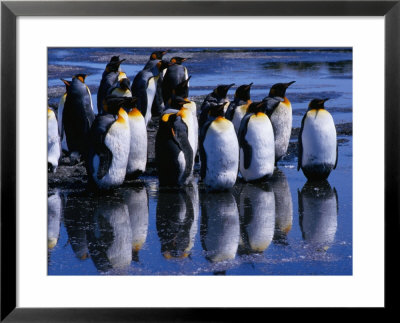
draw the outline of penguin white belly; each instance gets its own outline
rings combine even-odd
[[[232,187],[236,181],[239,163],[239,147],[237,137],[232,123],[228,120],[219,116],[217,119],[212,122],[208,129],[203,145],[205,151],[207,163],[206,175],[204,180],[206,185],[214,189],[227,189]]]
[[[63,114],[64,106],[66,99],[67,93],[65,93],[61,98],[58,105],[58,121],[59,133],[61,141],[61,146],[63,150],[68,151],[68,145],[67,147],[66,137],[63,124]]]
[[[219,262],[231,260],[235,258],[239,244],[240,230],[239,217],[237,205],[232,195],[226,191],[217,195],[212,194],[212,196],[206,197],[207,219],[207,225],[204,240],[204,244],[206,248],[206,257],[212,262]]]
[[[244,153],[242,147],[240,150],[240,172],[243,178],[247,181],[256,180],[266,176],[272,176],[274,169],[275,158],[274,135],[272,126],[268,117],[263,113],[251,116],[247,128],[247,132],[245,136],[246,140],[252,148],[252,153],[250,165],[246,170],[244,166]]]
[[[97,155],[93,158],[93,164],[94,172],[93,177],[97,184],[101,188],[108,188],[122,184],[125,178],[129,155],[130,145],[130,133],[129,124],[127,120],[118,119],[110,128],[105,138],[104,143],[111,152],[112,154],[112,159],[110,167],[105,176],[100,179],[96,176],[99,163],[99,159]]]
[[[193,150],[193,158],[195,158],[196,153],[198,149],[198,127],[197,110],[196,103],[192,101],[191,102],[184,105],[184,107],[188,109],[192,114],[192,124],[194,140],[194,146],[192,146]]]
[[[146,168],[147,158],[147,132],[145,120],[140,112],[135,108],[129,114],[130,141],[130,146],[128,162],[127,169],[127,175],[138,171],[144,172]]]
[[[275,225],[275,199],[274,192],[264,190],[255,186],[248,186],[247,184],[241,193],[240,198],[240,213],[246,222],[250,220],[250,222],[244,227],[247,234],[247,238],[251,251],[256,252],[262,252],[266,250],[270,244],[274,235]],[[250,211],[250,214],[246,214]]]
[[[147,108],[145,117],[146,125],[147,125],[152,116],[151,114],[151,110],[154,99],[156,92],[157,86],[158,76],[154,77],[151,77],[148,81],[146,90],[147,100]]]
[[[58,241],[60,230],[60,224],[62,208],[62,202],[58,192],[48,197],[48,248],[53,249],[56,245]]]
[[[182,117],[183,120],[187,126],[188,130],[188,140],[193,152],[193,166],[194,164],[195,156],[197,152],[198,138],[198,133],[197,120],[198,119],[193,117],[193,113],[188,109],[184,107],[179,111],[177,115]]]
[[[302,161],[302,167],[317,165],[326,165],[330,167],[334,167],[336,160],[336,147],[337,143],[336,134],[336,130],[332,116],[325,110],[319,110],[317,114],[314,109],[307,113],[304,123],[302,134],[302,144],[303,148]]]
[[[234,113],[233,117],[232,122],[234,126],[236,133],[238,133],[240,126],[242,120],[247,111],[248,104],[244,105],[242,105],[237,107]]]
[[[139,190],[133,189],[127,193],[125,200],[127,204],[129,213],[131,229],[132,233],[132,251],[138,252],[142,247],[146,240],[148,231],[148,218],[149,214],[148,205],[148,199],[146,190],[144,187]]]
[[[291,134],[292,124],[292,110],[290,102],[281,102],[271,115],[271,122],[273,127],[275,138],[275,159],[278,160],[284,155],[286,154],[288,147]]]
[[[57,120],[54,111],[50,109],[48,109],[48,163],[50,163],[53,167],[54,172],[55,170],[58,165],[59,159],[61,155],[61,147]]]

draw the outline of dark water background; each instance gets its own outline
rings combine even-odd
[[[289,156],[279,163],[273,179],[257,185],[238,182],[232,191],[227,193],[207,194],[200,183],[182,190],[159,189],[157,177],[146,174],[134,183],[126,184],[110,193],[99,196],[88,193],[83,189],[49,188],[49,232],[55,232],[58,238],[57,243],[48,253],[48,271],[49,275],[96,275],[100,274],[153,275],[346,275],[352,275],[352,139],[351,133],[339,134],[339,160],[337,169],[332,172],[327,182],[309,185],[301,171],[297,172],[297,155]],[[186,64],[191,77],[189,98],[199,103],[218,84],[236,83],[228,95],[231,99],[237,86],[254,82],[250,95],[254,101],[264,99],[273,83],[296,81],[287,91],[287,96],[292,103],[293,113],[293,127],[297,128],[310,100],[314,98],[330,98],[326,105],[337,125],[352,123],[352,50],[347,48],[320,48],[316,49],[282,48],[171,48],[166,58],[175,56],[190,57]],[[104,67],[113,54],[128,59],[121,66],[130,79],[143,67],[153,49],[149,48],[50,48],[48,52],[48,69],[49,103],[57,103],[64,90],[60,77],[68,79],[76,73],[89,73],[86,81],[91,90],[95,108],[97,90]],[[254,252],[257,244],[260,252]]]

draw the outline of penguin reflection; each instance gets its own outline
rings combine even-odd
[[[284,173],[280,170],[276,169],[274,173],[269,182],[271,186],[275,196],[275,210],[276,214],[275,221],[275,231],[273,240],[278,243],[287,244],[287,236],[290,231],[292,227],[293,215],[293,205],[291,193],[288,181]]]
[[[91,209],[87,202],[80,196],[74,196],[70,194],[66,199],[66,204],[64,210],[64,225],[66,229],[68,237],[68,242],[70,243],[72,250],[78,259],[85,260],[89,258],[88,244],[87,237],[87,230],[89,226],[89,213]]]
[[[298,191],[299,209],[299,220],[303,238],[306,241],[317,248],[317,250],[327,250],[333,242],[337,228],[338,202],[338,196],[335,188],[332,189],[328,181],[322,181],[320,182],[307,182],[304,186],[301,191]]]
[[[104,272],[114,269],[120,270],[126,268],[130,265],[132,258],[132,233],[128,209],[127,205],[115,199],[109,198],[106,200],[99,200],[94,209],[93,215],[90,219],[91,224],[88,232],[89,250],[92,259],[96,267],[99,271]]]
[[[62,215],[62,210],[63,208],[62,203],[62,199],[58,191],[48,196],[48,249],[50,250],[54,248],[57,244],[59,238],[60,228],[60,223]]]
[[[194,243],[195,236],[197,232],[198,212],[199,214],[198,203],[198,196],[197,185],[195,182],[192,187],[188,186],[179,190],[161,189],[159,192],[156,213],[156,225],[161,244],[161,252],[166,259],[177,258],[181,259],[189,256]]]
[[[226,261],[234,259],[236,255],[239,243],[240,230],[238,209],[237,204],[233,196],[230,192],[225,191],[225,192],[208,193],[201,194],[201,207],[202,213],[200,234],[201,232],[201,240],[206,259],[213,263]]]
[[[241,232],[241,239],[239,249],[240,254],[262,253],[268,248],[272,240],[274,234],[275,220],[275,198],[273,190],[265,184],[262,186],[257,186],[250,184],[244,184],[240,189],[238,198],[239,202],[239,209]]]
[[[144,244],[146,240],[148,231],[149,212],[148,203],[148,196],[145,185],[142,185],[128,190],[124,194],[124,201],[128,208],[129,215],[132,234],[132,259],[135,261],[139,261],[139,252]]]

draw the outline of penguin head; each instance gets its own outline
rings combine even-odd
[[[68,91],[69,86],[70,88],[71,82],[72,81],[68,81],[64,79],[59,79],[65,84],[66,88],[66,91]]]
[[[253,83],[251,83],[247,85],[242,85],[238,87],[235,93],[235,98],[246,101],[250,100],[250,90]]]
[[[271,97],[280,97],[284,99],[287,88],[292,84],[296,82],[294,81],[287,83],[278,83],[273,85],[270,90],[269,95]]]
[[[260,101],[262,102],[254,102],[250,104],[247,110],[247,113],[255,113],[255,114],[259,112],[263,112],[264,108],[264,102]]]
[[[219,116],[223,116],[222,117],[225,115],[224,108],[226,104],[227,103],[221,103],[223,104],[213,105],[211,106],[209,110],[209,116],[215,118]]]
[[[157,63],[157,67],[160,72],[161,72],[165,69],[172,65],[173,64],[165,60],[161,60]]]
[[[73,80],[75,78],[79,80],[83,83],[85,83],[85,80],[88,75],[89,74],[75,74],[77,75],[73,76]]]
[[[104,111],[108,113],[116,115],[119,111],[122,107],[124,110],[129,112],[131,110],[136,106],[137,97],[106,97],[104,101],[103,108]]]
[[[126,60],[127,59],[119,59],[119,56],[113,56],[110,61],[107,65],[106,68],[106,72],[110,73],[111,72],[117,72],[122,62]]]
[[[190,58],[186,58],[178,57],[177,56],[172,58],[171,58],[170,62],[174,64],[180,65],[184,62]]]
[[[130,80],[128,78],[124,78],[119,81],[119,87],[123,90],[130,90]]]
[[[214,89],[213,93],[217,95],[218,97],[225,98],[227,94],[227,93],[232,86],[236,84],[233,83],[232,84],[226,85],[218,85],[217,88]]]
[[[179,96],[175,96],[177,97],[172,98],[171,103],[171,107],[174,109],[180,110],[183,106],[189,102],[191,102],[187,99]]]
[[[189,88],[188,84],[191,77],[190,75],[187,79],[178,84],[172,91],[172,96],[178,96],[183,98],[187,98],[188,96]]]
[[[168,50],[164,50],[166,51],[156,51],[152,52],[152,54],[150,56],[150,60],[161,60],[165,54],[166,54]]]
[[[308,110],[316,109],[317,110],[321,109],[325,109],[324,104],[327,100],[330,100],[327,98],[323,99],[314,99],[309,103]]]

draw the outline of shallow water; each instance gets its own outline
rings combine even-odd
[[[96,195],[81,188],[72,190],[50,189],[49,194],[49,223],[48,234],[54,246],[48,251],[48,275],[55,275],[259,275],[352,275],[352,136],[340,136],[338,165],[326,182],[309,184],[301,171],[297,171],[297,159],[293,156],[280,162],[273,178],[258,184],[247,184],[239,181],[231,191],[220,193],[207,193],[197,178],[192,186],[180,189],[167,188],[159,189],[157,177],[143,176],[133,184],[126,184],[112,192]],[[185,64],[192,76],[190,83],[190,96],[195,97],[207,94],[218,84],[235,82],[237,86],[254,82],[251,93],[253,101],[265,98],[272,83],[296,80],[286,93],[293,106],[293,127],[299,127],[301,119],[309,101],[315,97],[331,97],[326,106],[333,116],[336,124],[352,122],[352,49],[316,49],[312,50],[286,49],[171,49],[166,58],[174,56],[191,57]],[[128,60],[121,66],[131,80],[145,63],[152,49],[145,48],[133,49],[78,49],[49,49],[49,65],[74,66],[91,71],[86,83],[92,88],[93,105],[96,106],[96,89],[106,63],[112,55],[119,54]],[[56,72],[49,75],[48,87],[61,86],[60,77],[71,78]],[[235,87],[228,93],[232,99]]]

